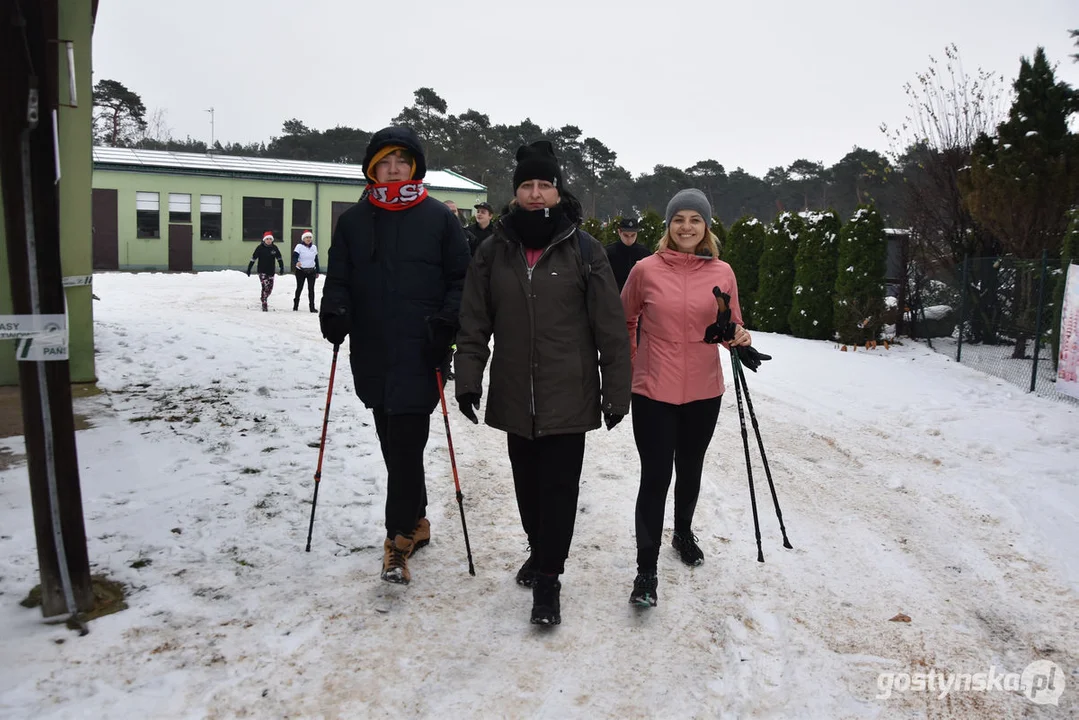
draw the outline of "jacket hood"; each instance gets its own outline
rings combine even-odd
[[[368,168],[375,154],[380,150],[388,146],[397,145],[405,148],[413,155],[416,165],[416,170],[414,180],[422,180],[426,173],[426,166],[425,155],[422,142],[417,134],[410,128],[402,126],[390,126],[375,133],[367,146],[362,164],[363,174],[368,178]]]

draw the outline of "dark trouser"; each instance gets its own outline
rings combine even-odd
[[[270,273],[259,273],[259,275],[261,286],[261,291],[260,300],[264,306],[267,302],[268,298],[272,292],[274,285],[274,274]]]
[[[397,534],[411,535],[420,517],[425,517],[427,501],[423,457],[429,433],[430,416],[417,414],[388,415],[382,407],[372,408],[375,425],[388,475],[386,508],[385,512],[387,537],[393,539]]]
[[[308,286],[308,290],[309,304],[311,308],[315,308],[315,285],[316,273],[314,268],[308,269],[296,269],[295,273],[297,284],[294,300],[294,305],[298,305],[302,292],[305,281]]]
[[[534,559],[536,570],[548,574],[561,574],[570,549],[577,510],[577,501],[585,447],[585,433],[548,436],[532,440],[510,433],[508,437],[508,448],[512,469],[518,506],[522,522]]]
[[[678,405],[660,402],[635,393],[632,397],[632,416],[634,436],[641,462],[641,478],[635,514],[638,571],[654,573],[658,561],[666,500],[673,469],[677,473],[675,485],[674,527],[676,532],[689,534],[699,493],[704,457],[717,422],[722,396]]]

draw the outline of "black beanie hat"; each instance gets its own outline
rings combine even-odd
[[[522,146],[517,150],[516,156],[517,164],[513,176],[514,192],[523,183],[530,180],[544,180],[552,183],[559,191],[563,191],[562,174],[552,144],[546,140],[538,140],[528,145]]]

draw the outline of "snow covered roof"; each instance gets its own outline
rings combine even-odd
[[[156,170],[173,170],[187,173],[232,175],[236,173],[267,176],[318,178],[349,184],[366,184],[360,165],[211,154],[188,153],[107,147],[93,147],[93,165],[102,169],[135,168],[144,172]],[[454,172],[446,170],[428,170],[424,180],[426,185],[434,189],[474,192],[486,192],[486,187]]]

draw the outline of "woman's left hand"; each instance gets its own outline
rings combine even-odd
[[[749,332],[744,329],[741,325],[735,325],[734,339],[729,342],[730,347],[749,346],[753,343]]]

